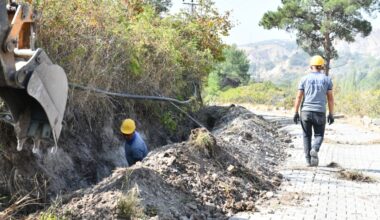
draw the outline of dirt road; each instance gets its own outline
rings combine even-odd
[[[309,168],[305,166],[302,143],[302,134],[300,125],[293,125],[290,118],[273,115],[264,118],[283,124],[283,129],[291,134],[294,147],[288,150],[289,157],[279,169],[286,179],[278,191],[267,195],[268,201],[258,201],[257,206],[260,211],[253,213],[240,213],[231,218],[235,220],[252,219],[327,219],[332,220],[337,219],[380,219],[380,133],[376,130],[362,126],[355,125],[348,120],[337,120],[335,124],[327,126],[325,139],[320,152],[320,165],[316,168]],[[357,176],[368,182],[353,181]],[[349,179],[342,178],[342,173],[351,175]]]

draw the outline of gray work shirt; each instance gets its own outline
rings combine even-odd
[[[326,101],[327,91],[333,89],[333,84],[331,78],[323,73],[317,72],[312,72],[302,78],[299,85],[298,89],[304,91],[304,102],[302,106],[301,111],[308,111],[319,112],[326,113]]]

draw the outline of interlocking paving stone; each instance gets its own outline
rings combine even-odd
[[[239,220],[248,219],[253,219],[258,220],[265,219],[276,219],[274,220],[291,219],[296,220],[301,219],[310,220],[315,219],[342,220],[380,220],[380,144],[376,144],[366,143],[366,141],[376,140],[380,140],[380,134],[347,124],[335,124],[326,128],[326,141],[323,145],[319,153],[320,160],[319,167],[306,167],[305,162],[302,143],[302,131],[299,125],[288,125],[282,129],[294,136],[293,143],[295,147],[287,150],[291,155],[280,169],[280,171],[286,179],[278,191],[273,199],[279,199],[283,195],[291,193],[295,193],[303,195],[301,201],[287,202],[275,207],[268,207],[264,205],[258,205],[259,212],[251,213],[247,213],[239,218]],[[340,179],[336,176],[340,168],[331,168],[325,167],[331,162],[337,162],[342,168],[357,170],[378,180],[376,183],[364,183]],[[273,116],[270,120],[277,120]],[[350,144],[351,139],[355,141]]]

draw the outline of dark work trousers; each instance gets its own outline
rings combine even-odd
[[[326,121],[326,114],[321,112],[303,111],[301,113],[301,124],[303,131],[303,136],[304,150],[306,159],[310,159],[310,152],[311,148],[315,149],[318,153],[320,148],[323,141],[325,129]],[[314,140],[312,145],[312,143],[312,130],[314,130]]]

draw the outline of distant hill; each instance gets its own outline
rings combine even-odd
[[[259,42],[238,47],[244,50],[247,54],[251,64],[249,72],[252,78],[257,81],[266,80],[270,80],[277,83],[282,82],[286,83],[291,81],[299,75],[305,72],[307,68],[307,60],[309,56],[297,47],[297,46],[294,42],[283,40],[269,40],[267,41]]]
[[[380,59],[380,29],[377,29],[372,31],[371,35],[365,38],[361,38],[361,37],[357,38],[355,42],[350,44],[345,42],[342,42],[338,43],[337,48],[339,52],[355,54],[359,54],[363,55],[372,56],[376,58]]]
[[[284,40],[269,40],[240,46],[238,47],[244,50],[247,54],[251,64],[249,72],[255,81],[269,80],[277,84],[289,84],[300,77],[308,71],[308,61],[310,57],[298,47],[294,41]],[[362,38],[358,37],[356,41],[352,43],[340,42],[335,42],[335,45],[339,52],[340,58],[337,60],[333,60],[331,66],[332,66],[331,75],[344,75],[359,66],[363,66],[367,62],[372,62],[366,66],[374,67],[373,59],[380,60],[380,29],[374,31],[366,38]]]

